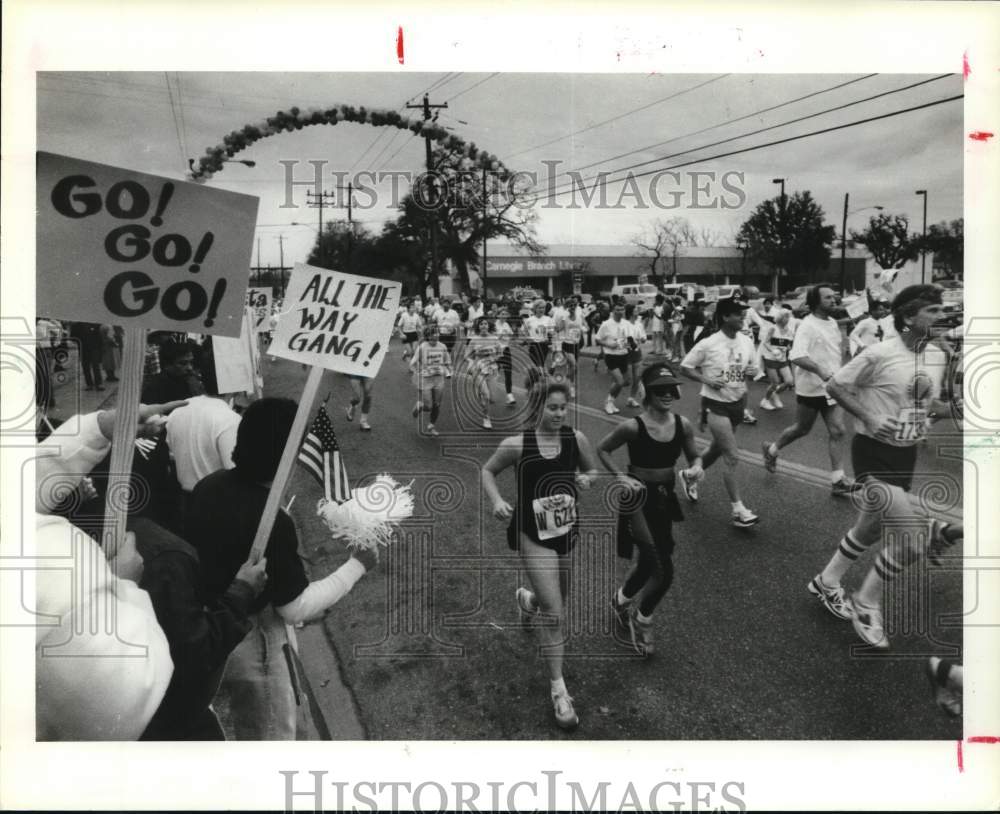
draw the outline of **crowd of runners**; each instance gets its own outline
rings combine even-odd
[[[940,288],[930,285],[909,286],[890,300],[870,294],[868,313],[859,322],[836,318],[837,292],[828,284],[810,288],[801,318],[769,298],[756,310],[738,294],[708,307],[696,302],[686,308],[659,295],[653,307],[641,310],[620,300],[583,306],[575,297],[535,300],[518,309],[516,303],[462,302],[463,317],[450,301],[408,302],[397,323],[419,396],[413,412],[418,419],[427,411],[430,421],[417,429],[435,436],[447,378],[461,374],[472,377],[483,429],[492,429],[491,408],[501,380],[508,406],[516,402],[511,373],[511,348],[520,348],[527,372],[524,393],[530,404],[528,425],[521,433],[505,438],[482,470],[483,489],[497,519],[509,520],[508,544],[521,555],[529,582],[514,597],[525,620],[536,627],[548,667],[555,721],[566,729],[579,721],[561,673],[568,572],[558,564],[575,545],[578,490],[589,487],[602,464],[624,488],[617,533],[617,552],[632,564],[610,601],[621,638],[645,656],[654,653],[653,613],[672,582],[673,523],[684,518],[675,485],[691,503],[699,501],[698,485],[717,462],[731,506],[731,524],[746,530],[762,519],[742,502],[739,426],[758,422],[748,402],[748,382],[765,381],[760,410],[783,410],[782,392],[794,397],[794,416],[773,441],[762,442],[761,459],[766,473],[775,474],[782,450],[813,431],[817,417],[822,418],[828,442],[830,494],[853,499],[859,510],[855,524],[831,544],[832,558],[813,575],[804,575],[803,586],[827,612],[851,623],[861,640],[871,648],[889,648],[881,606],[884,586],[922,556],[937,563],[943,551],[962,539],[963,527],[933,517],[910,494],[918,448],[933,421],[960,413],[962,401],[952,386],[961,351],[944,323]],[[581,347],[596,345],[595,370],[602,362],[609,378],[604,413],[618,416],[620,399],[639,412],[623,420],[596,444],[566,424],[576,394]],[[842,578],[866,549],[882,543],[884,523],[923,517],[927,533],[889,537],[853,597],[842,588]],[[685,378],[700,384],[698,414],[690,417],[673,413]],[[942,707],[952,711],[961,704],[942,676],[952,667],[928,668]],[[516,493],[509,499],[500,494],[496,476],[507,468],[516,471]],[[845,420],[855,423],[850,455],[854,479],[845,470]],[[627,468],[618,466],[611,454],[624,445],[628,451]],[[699,452],[695,429],[709,434],[708,446]]]
[[[830,543],[830,559],[802,577],[803,589],[827,612],[849,623],[871,648],[889,648],[881,606],[885,586],[921,557],[936,563],[963,535],[962,525],[931,516],[910,495],[918,449],[931,423],[961,411],[956,372],[961,363],[960,348],[945,331],[940,288],[930,285],[909,286],[888,300],[870,298],[868,314],[854,326],[836,319],[834,288],[820,283],[810,289],[801,319],[770,299],[755,309],[739,296],[686,307],[661,295],[649,309],[617,301],[582,304],[576,297],[484,303],[477,298],[405,302],[396,322],[404,367],[412,374],[414,430],[423,437],[439,436],[445,399],[459,397],[474,430],[492,431],[494,419],[516,416],[524,429],[501,440],[481,471],[483,491],[495,517],[508,523],[507,544],[521,558],[528,581],[514,597],[525,624],[536,630],[547,665],[556,724],[571,729],[579,723],[562,671],[567,601],[572,579],[564,561],[578,540],[578,498],[604,470],[618,488],[617,553],[631,564],[609,599],[618,639],[646,657],[654,654],[654,614],[673,581],[674,524],[684,518],[679,492],[693,504],[710,469],[720,469],[735,528],[748,529],[767,522],[742,502],[741,483],[749,476],[736,438],[742,425],[758,421],[748,403],[750,382],[764,380],[759,410],[785,410],[781,394],[794,401],[794,417],[759,451],[765,479],[777,472],[782,450],[811,432],[822,417],[828,442],[830,495],[855,500],[856,522]],[[191,343],[166,341],[152,352],[159,364],[146,372],[142,413],[171,415],[137,450],[133,472],[150,485],[151,499],[131,512],[138,555],[147,564],[137,582],[152,597],[155,619],[136,605],[138,639],[173,659],[175,675],[139,683],[131,722],[122,723],[123,707],[108,706],[114,721],[100,714],[104,694],[92,699],[84,676],[56,675],[40,691],[40,737],[216,738],[222,734],[209,702],[223,670],[234,695],[252,713],[237,720],[239,738],[295,737],[291,684],[265,665],[285,626],[321,615],[376,563],[355,557],[327,579],[310,582],[299,558],[294,527],[282,512],[265,560],[255,564],[244,561],[296,409],[288,399],[260,399],[242,413],[218,397],[210,369],[196,377]],[[580,397],[580,360],[584,348],[607,373],[607,391],[591,409],[614,426],[601,439],[591,439],[571,425]],[[104,515],[85,506],[96,494],[90,481],[69,509],[41,488],[38,528],[50,537]],[[114,423],[103,410],[84,421],[94,456],[59,465],[98,481]],[[376,379],[351,377],[345,417],[371,433]],[[960,707],[953,663],[934,661],[927,667],[940,705],[952,713]],[[841,581],[866,550],[881,545],[858,590],[847,596]],[[679,414],[681,388],[689,379],[699,386],[699,405],[692,415]],[[883,535],[883,526],[920,517],[924,534]],[[504,495],[497,477],[507,469],[514,472],[514,492]],[[846,420],[855,425],[849,451],[853,480],[845,467]],[[193,549],[201,559],[201,573],[191,571]],[[614,455],[623,446],[628,452],[624,467]],[[219,509],[240,505],[243,513],[221,514]],[[48,406],[52,394],[40,392],[39,407]],[[186,592],[177,591],[178,579],[189,579]],[[111,729],[94,734],[95,719]],[[76,705],[68,714],[62,693]]]

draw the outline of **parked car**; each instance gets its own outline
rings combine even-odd
[[[611,293],[612,297],[619,296],[622,298],[626,305],[634,305],[640,309],[645,308],[652,307],[657,294],[661,293],[655,285],[645,283],[643,284],[632,284],[613,286]]]

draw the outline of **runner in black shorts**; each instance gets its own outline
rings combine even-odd
[[[859,590],[848,600],[841,585],[842,578],[865,550],[882,539],[883,523],[894,521],[901,529],[918,517],[926,517],[926,509],[908,498],[917,458],[916,446],[923,440],[928,422],[948,411],[949,405],[939,400],[947,362],[946,354],[929,340],[943,329],[937,326],[942,314],[941,290],[928,284],[905,287],[891,304],[895,326],[900,335],[868,347],[834,374],[826,386],[830,395],[856,418],[856,433],[851,448],[856,477],[866,491],[854,526],[842,537],[837,550],[825,567],[806,587],[836,617],[851,620],[861,640],[878,649],[890,646],[882,621],[881,600],[887,584],[926,551],[932,559],[961,536],[961,529],[929,518],[926,535],[897,532],[887,540]]]
[[[694,444],[694,430],[688,419],[671,412],[672,403],[679,398],[679,382],[665,365],[657,364],[643,371],[642,380],[645,391],[643,413],[634,419],[622,422],[598,444],[597,453],[606,468],[617,475],[628,490],[620,508],[617,546],[619,556],[631,560],[633,548],[638,548],[639,554],[625,581],[611,601],[617,623],[628,629],[633,646],[642,656],[653,653],[652,614],[671,584],[673,576],[672,554],[674,546],[672,523],[684,519],[674,491],[676,462],[683,449],[690,465],[689,472],[699,472],[702,465]],[[621,472],[610,454],[623,444],[628,444],[629,458],[628,474]]]
[[[534,405],[538,426],[504,440],[482,469],[483,490],[492,504],[495,518],[511,521],[507,533],[509,547],[519,552],[532,589],[518,588],[516,598],[523,615],[534,621],[550,673],[552,701],[557,724],[563,728],[573,728],[579,723],[561,673],[565,636],[564,611],[570,574],[560,560],[575,544],[576,500],[577,488],[587,488],[597,471],[595,456],[585,435],[564,424],[569,399],[568,386],[562,383],[545,384],[540,374],[533,370],[528,378],[529,404]],[[504,500],[497,486],[496,477],[507,468],[515,468],[517,492],[515,507]]]
[[[739,450],[734,431],[742,423],[747,391],[746,378],[755,375],[755,350],[749,337],[741,332],[744,310],[749,307],[747,303],[733,299],[723,299],[718,302],[716,316],[721,330],[697,342],[681,362],[681,372],[686,377],[702,383],[701,391],[703,416],[712,436],[712,443],[702,458],[704,471],[720,458],[724,461],[723,479],[732,507],[731,523],[738,528],[748,528],[759,522],[759,517],[742,503],[736,473],[739,462]],[[680,473],[687,498],[692,502],[698,501],[698,481],[701,473],[684,470]]]

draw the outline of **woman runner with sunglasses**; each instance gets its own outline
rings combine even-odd
[[[679,399],[679,381],[665,365],[657,364],[646,369],[641,376],[645,394],[642,414],[619,424],[598,444],[597,453],[605,467],[617,476],[630,493],[623,497],[619,515],[617,548],[619,556],[631,560],[633,548],[638,548],[639,554],[626,579],[611,600],[616,623],[628,631],[633,645],[639,654],[653,654],[652,614],[672,583],[673,574],[672,554],[674,547],[672,523],[684,519],[675,492],[675,463],[683,451],[689,463],[689,472],[701,473],[701,459],[696,450],[693,427],[688,419],[671,411],[672,403]],[[612,458],[612,452],[627,444],[629,455],[628,471],[624,473]]]

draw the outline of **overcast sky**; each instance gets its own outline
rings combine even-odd
[[[844,193],[850,193],[849,229],[862,227],[876,204],[910,217],[913,230],[921,228],[922,204],[914,190],[928,189],[928,223],[962,217],[963,112],[961,99],[829,133],[713,160],[713,156],[961,95],[962,77],[955,75],[754,135],[746,134],[933,78],[929,75],[733,74],[558,74],[206,73],[178,72],[50,73],[37,74],[38,149],[177,178],[184,177],[188,160],[221,142],[224,134],[288,108],[328,107],[342,103],[397,111],[430,88],[431,103],[449,102],[438,122],[501,158],[510,169],[537,173],[544,189],[548,162],[559,162],[558,172],[581,168],[583,177],[636,165],[636,174],[685,163],[679,182],[663,177],[657,187],[661,203],[678,202],[672,209],[655,208],[646,177],[636,188],[649,207],[636,206],[635,196],[623,198],[623,208],[567,207],[573,200],[565,194],[555,198],[559,208],[539,208],[538,236],[542,243],[622,244],[655,219],[683,215],[697,228],[712,228],[727,241],[758,202],[779,192],[771,179],[785,177],[787,194],[808,188],[840,232]],[[393,128],[342,124],[309,128],[259,141],[237,157],[257,161],[255,168],[230,163],[209,184],[258,196],[261,263],[278,264],[279,235],[283,235],[285,264],[305,259],[314,239],[317,211],[306,206],[306,187],[296,187],[288,208],[283,160],[297,160],[296,180],[312,178],[311,160],[326,160],[326,189],[333,188],[335,171],[420,172],[424,159],[424,140]],[[709,197],[741,205],[736,208],[693,208],[691,171],[726,174],[739,196],[708,180]],[[392,213],[389,182],[385,182],[374,207],[355,211],[355,217],[376,233]],[[607,202],[617,203],[623,184],[608,185]],[[325,217],[342,218],[347,213],[335,210]]]

